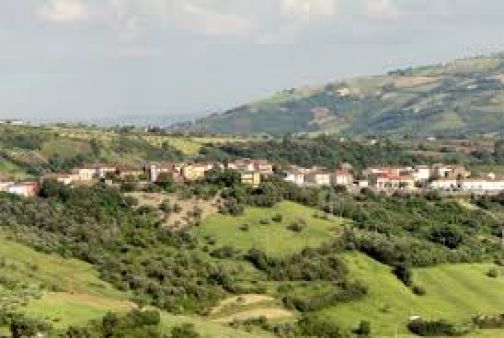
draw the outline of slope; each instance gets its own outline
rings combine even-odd
[[[399,134],[432,135],[470,133],[492,133],[501,132],[504,125],[504,53],[491,56],[457,60],[450,63],[391,71],[386,75],[356,78],[330,83],[321,87],[293,89],[284,91],[270,98],[238,107],[222,114],[216,114],[197,121],[188,128],[192,131],[213,132],[229,134],[246,134],[261,133],[280,134],[296,132],[330,132],[346,135]]]

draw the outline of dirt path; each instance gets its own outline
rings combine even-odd
[[[260,308],[248,310],[240,312],[227,316],[215,319],[216,322],[224,323],[231,322],[235,320],[244,320],[253,318],[264,317],[270,319],[289,318],[293,316],[293,313],[285,309],[279,308],[270,307],[270,308],[264,307],[266,308]]]
[[[240,306],[244,306],[259,303],[261,302],[274,301],[274,298],[270,296],[261,294],[245,294],[241,295],[235,296],[225,299],[219,305],[213,308],[210,313],[211,315],[216,314],[220,312],[225,308],[232,305]]]

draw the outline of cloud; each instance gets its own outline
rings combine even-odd
[[[328,16],[334,15],[336,13],[337,1],[335,0],[280,0],[280,5],[281,11],[284,15],[293,17],[297,17],[302,19],[306,21],[309,21],[315,17]]]
[[[54,23],[71,23],[80,22],[86,20],[89,16],[89,10],[87,6],[83,3],[78,0],[50,0],[40,7],[37,13],[39,18],[46,21]]]
[[[185,3],[177,7],[175,18],[176,22],[184,27],[201,34],[211,36],[246,36],[250,34],[255,30],[255,26],[250,17],[225,9],[218,9],[193,3],[186,1]]]
[[[398,17],[400,13],[398,6],[394,0],[366,0],[364,6],[365,15],[371,19],[382,20],[389,20],[394,19]]]

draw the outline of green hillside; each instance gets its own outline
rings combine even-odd
[[[321,314],[348,328],[356,327],[360,320],[370,320],[376,336],[385,337],[392,337],[397,333],[409,337],[406,326],[411,316],[420,316],[427,319],[437,319],[442,318],[457,323],[463,324],[469,322],[477,314],[485,314],[500,313],[504,307],[504,299],[501,295],[504,291],[504,280],[490,278],[486,274],[493,264],[464,264],[442,265],[434,267],[414,269],[413,280],[426,289],[425,296],[417,296],[400,282],[391,272],[390,268],[360,254],[353,254],[344,257],[350,268],[352,277],[366,282],[369,288],[368,296],[360,301],[356,301],[323,310]],[[472,332],[470,336],[480,336],[488,332]]]
[[[504,54],[498,55],[459,60],[450,63],[392,71],[385,75],[369,77],[356,78],[330,83],[322,87],[293,89],[284,91],[271,98],[251,103],[223,113],[199,120],[188,129],[195,131],[212,132],[228,134],[264,133],[281,134],[295,132],[332,132],[344,135],[394,134],[437,135],[469,133],[501,133],[504,123]]]
[[[129,294],[116,290],[108,283],[100,279],[97,271],[89,264],[73,259],[68,259],[55,255],[38,252],[26,246],[7,239],[0,237],[0,255],[1,259],[0,272],[0,309],[16,307],[21,312],[36,318],[40,318],[49,322],[57,329],[62,329],[72,325],[84,325],[91,320],[100,319],[109,311],[123,313],[135,308],[135,304],[129,301]],[[168,332],[171,327],[185,323],[190,323],[194,324],[198,332],[204,333],[205,337],[223,337],[234,338],[271,337],[267,333],[258,331],[250,333],[230,328],[222,324],[198,316],[177,316],[163,312],[161,316],[163,328]],[[0,335],[9,332],[4,328],[0,327]]]

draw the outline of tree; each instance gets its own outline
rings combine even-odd
[[[30,337],[34,337],[41,333],[47,333],[50,329],[50,325],[40,320],[24,316],[25,315],[17,315],[11,319],[10,328],[12,338]]]

